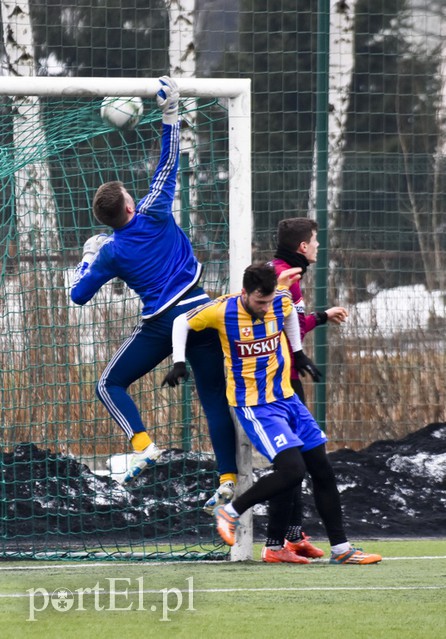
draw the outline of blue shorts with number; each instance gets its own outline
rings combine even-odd
[[[327,438],[307,408],[299,399],[296,394],[289,398],[258,406],[233,407],[233,411],[248,437],[257,450],[271,461],[280,452],[288,448],[297,447],[303,452],[310,450],[326,442]]]

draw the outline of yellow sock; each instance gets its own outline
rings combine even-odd
[[[235,485],[237,482],[237,478],[236,474],[232,473],[227,473],[220,475],[219,482],[220,480],[220,485],[228,481],[232,481]]]
[[[134,435],[131,439],[131,443],[136,453],[137,452],[141,452],[150,445],[152,441],[147,432],[143,431],[144,432],[139,432],[134,434]]]

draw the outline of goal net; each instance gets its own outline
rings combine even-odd
[[[0,319],[2,469],[0,519],[1,557],[60,558],[220,558],[228,554],[215,532],[212,519],[202,511],[203,502],[216,487],[217,473],[207,427],[191,380],[179,390],[161,389],[160,383],[168,365],[167,361],[129,389],[158,445],[167,450],[160,463],[150,469],[127,491],[118,483],[130,452],[126,439],[95,396],[95,384],[108,361],[139,319],[140,302],[121,280],[110,281],[85,307],[76,307],[69,299],[70,282],[86,238],[103,230],[92,216],[92,198],[100,183],[120,179],[136,199],[145,195],[159,157],[161,116],[153,98],[159,87],[157,79],[53,78],[4,78],[0,79],[1,192],[0,245],[1,298]],[[183,121],[179,176],[174,215],[191,240],[204,269],[203,285],[212,296],[240,289],[242,273],[251,257],[250,124],[249,80],[179,80]],[[142,96],[145,112],[134,130],[114,129],[100,119],[100,103],[105,96]]]

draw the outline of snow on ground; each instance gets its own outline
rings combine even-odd
[[[446,292],[438,290],[429,293],[423,285],[403,286],[380,291],[371,299],[357,304],[349,308],[349,319],[341,328],[347,336],[370,337],[377,334],[383,337],[390,337],[398,333],[407,332],[428,331],[431,325],[439,320],[446,321]]]
[[[111,458],[110,467],[114,474],[98,473],[71,457],[52,454],[31,444],[20,444],[13,452],[3,454],[4,513],[0,521],[3,545],[28,546],[31,540],[50,537],[53,548],[59,542],[64,548],[70,536],[90,542],[96,538],[102,543],[105,536],[118,543],[179,535],[203,541],[215,537],[212,519],[202,511],[203,504],[216,487],[218,479],[214,461],[211,456],[185,452],[178,449],[166,451],[155,466],[151,467],[126,491],[114,478],[126,467],[123,455]],[[379,441],[362,450],[341,449],[329,455],[340,489],[346,530],[349,538],[407,536],[443,536],[446,517],[446,422],[428,426],[399,440]],[[306,533],[325,537],[325,532],[314,506],[310,480],[305,480],[303,495]],[[267,508],[262,504],[254,509],[254,529],[256,539],[264,539],[266,527]],[[271,469],[254,469],[254,480]]]

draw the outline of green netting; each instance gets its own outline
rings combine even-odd
[[[324,370],[325,396],[315,397],[313,384],[304,379],[310,409],[326,409],[326,427],[331,447],[362,447],[376,440],[401,437],[429,423],[446,420],[445,274],[446,244],[445,15],[443,3],[401,0],[341,2],[290,0],[256,0],[197,2],[193,11],[181,6],[179,16],[164,1],[66,2],[31,2],[28,53],[33,59],[32,75],[157,77],[169,71],[173,76],[252,78],[252,177],[255,256],[271,258],[277,224],[282,217],[314,215],[320,223],[320,258],[327,257],[328,269],[320,281],[321,266],[311,268],[305,277],[304,293],[308,311],[314,310],[317,298],[349,308],[348,326],[316,329],[327,349],[325,360],[316,362]],[[158,156],[158,124],[149,101],[140,127],[124,136],[104,128],[99,118],[99,101],[67,101],[59,120],[45,98],[39,127],[17,127],[20,145],[13,144],[13,119],[18,115],[12,98],[2,98],[0,117],[1,223],[0,227],[1,317],[1,424],[4,447],[1,524],[5,552],[54,553],[97,550],[109,542],[106,553],[152,553],[153,530],[140,544],[147,515],[126,512],[124,519],[109,521],[123,508],[104,505],[108,524],[95,519],[93,510],[81,520],[69,517],[72,496],[66,479],[80,471],[62,467],[72,458],[102,471],[109,454],[122,452],[122,438],[94,398],[94,385],[109,357],[136,321],[138,304],[116,280],[86,309],[74,309],[67,303],[68,281],[85,238],[99,230],[91,216],[91,198],[100,181],[118,176],[136,193],[144,193]],[[206,267],[205,285],[213,295],[227,289],[228,239],[228,174],[237,167],[227,167],[227,117],[220,104],[201,107],[191,129],[199,134],[181,160],[182,200],[175,208]],[[183,510],[177,499],[183,470],[178,466],[160,481],[179,508],[174,514],[158,516],[172,526],[172,541],[158,525],[158,551],[188,555],[194,541],[213,538],[209,523],[197,509],[214,477],[209,441],[192,386],[175,397],[159,390],[160,371],[134,388],[148,424],[152,422],[183,465],[197,464],[188,474],[197,483],[187,491],[198,499],[190,509],[196,519],[179,533]],[[17,31],[3,25],[3,55],[11,75],[20,74],[10,48]],[[327,192],[314,207],[315,165],[319,168],[319,188],[327,178]],[[317,165],[316,136],[321,147],[328,145],[327,162]],[[51,514],[46,506],[55,492],[63,506]],[[57,486],[48,485],[54,466],[64,468]],[[312,356],[314,333],[305,338],[305,350]],[[76,538],[80,526],[85,532],[89,521],[92,537]],[[56,544],[53,538],[54,520],[62,531]],[[13,27],[15,12],[4,18]],[[22,469],[28,472],[23,482],[17,482]],[[33,221],[36,211],[51,211]],[[143,510],[149,497],[139,497]],[[115,527],[120,534],[109,543]]]
[[[2,467],[0,529],[2,542],[0,553],[7,557],[53,557],[218,558],[227,554],[214,534],[212,519],[200,509],[216,482],[215,468],[208,433],[191,383],[180,392],[160,389],[162,366],[130,389],[142,411],[142,416],[160,447],[167,449],[163,462],[150,471],[128,492],[117,483],[122,455],[129,452],[125,438],[95,397],[95,384],[106,364],[139,319],[140,302],[121,280],[109,282],[86,307],[77,307],[69,301],[70,282],[85,240],[93,233],[106,230],[97,226],[92,214],[92,198],[99,183],[120,178],[135,198],[144,196],[158,160],[161,128],[159,112],[147,101],[143,118],[134,131],[113,130],[101,121],[99,99],[6,99],[2,100],[0,125],[2,158],[1,206],[1,406]],[[184,122],[178,192],[183,195],[175,205],[175,211],[205,266],[204,285],[216,294],[226,291],[228,267],[227,187],[227,111],[216,102],[183,101]]]

